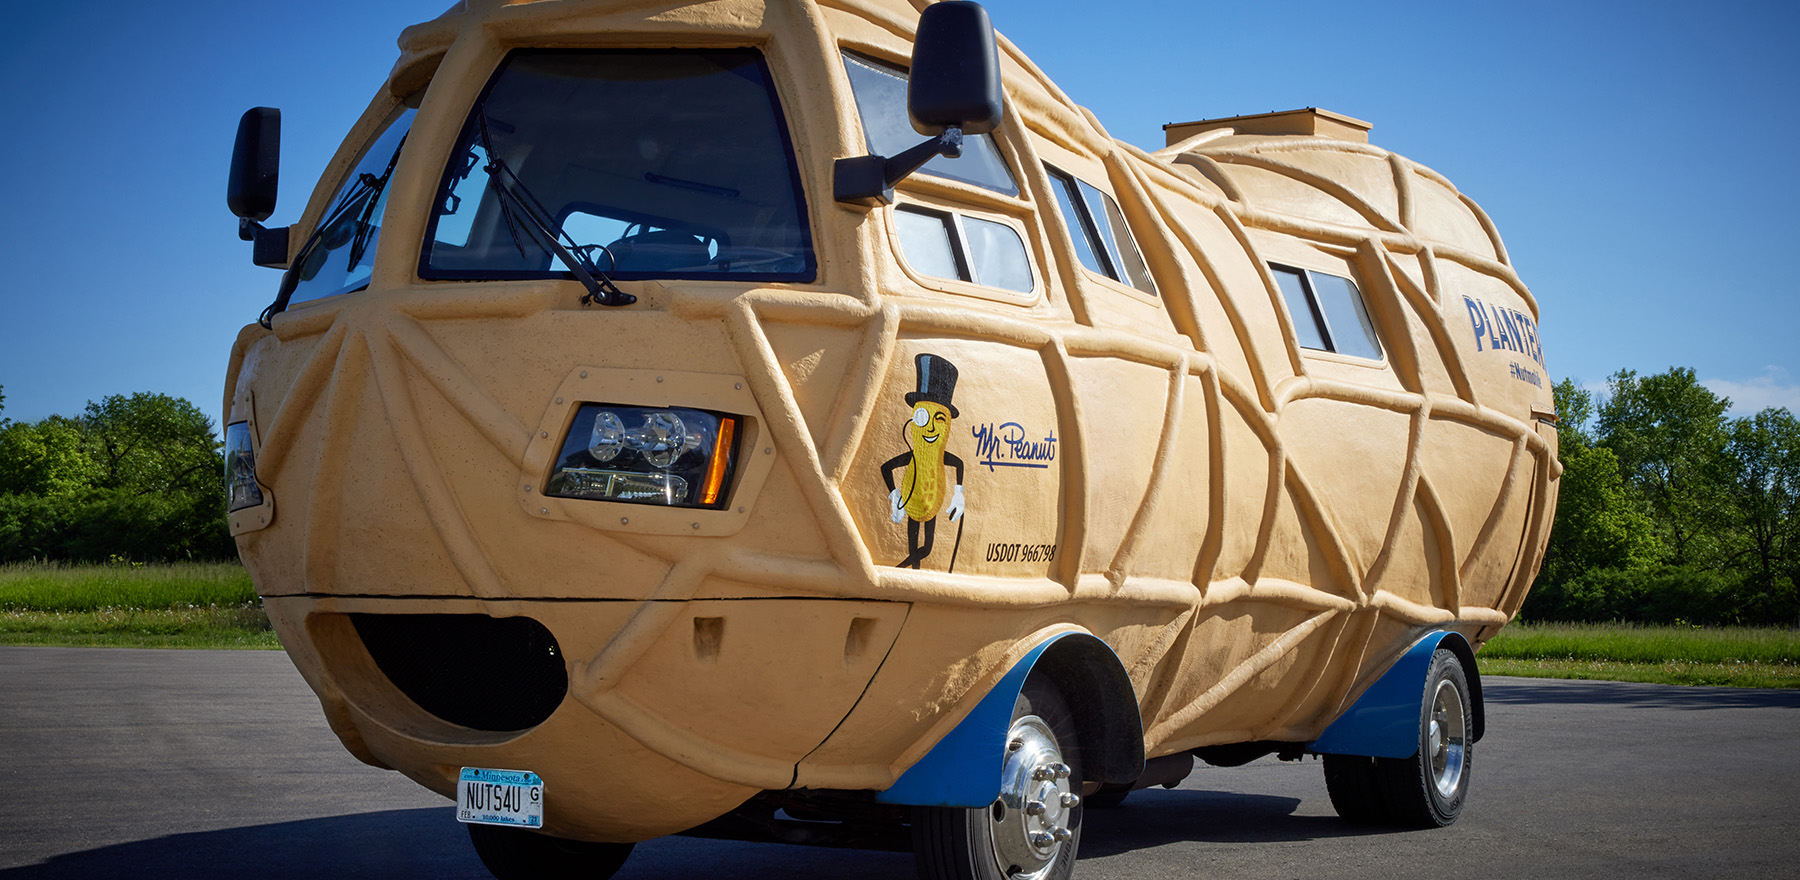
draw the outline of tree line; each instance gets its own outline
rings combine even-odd
[[[1566,379],[1555,386],[1563,471],[1557,514],[1543,566],[1521,613],[1528,619],[1800,626],[1800,423],[1786,408],[1771,408],[1743,418],[1726,418],[1731,402],[1699,384],[1692,369],[1674,368],[1648,377],[1626,369],[1610,376],[1602,393],[1594,394]]]
[[[1540,574],[1522,610],[1527,619],[1800,625],[1800,423],[1787,409],[1769,409],[1743,418],[1727,418],[1730,402],[1701,385],[1690,368],[1673,368],[1661,374],[1614,373],[1599,394],[1564,379],[1555,386],[1563,471],[1557,516]],[[74,417],[52,416],[31,424],[6,420],[0,387],[0,560],[141,561],[236,558],[224,511],[224,458],[212,421],[187,400],[151,393],[106,397]]]
[[[0,387],[0,562],[39,560],[100,562],[113,561],[235,560],[224,507],[224,457],[212,421],[188,400],[152,393],[110,396],[88,404],[80,416],[51,416],[30,424],[4,418],[4,392]]]

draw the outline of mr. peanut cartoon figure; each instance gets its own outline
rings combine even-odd
[[[932,552],[938,513],[946,509],[952,522],[958,521],[964,512],[963,461],[945,449],[952,419],[959,415],[952,401],[958,371],[952,363],[937,355],[923,353],[916,356],[917,390],[904,395],[905,402],[914,408],[911,418],[903,430],[909,450],[887,461],[881,468],[889,492],[890,516],[893,523],[907,522],[909,555],[896,566],[918,569],[922,560]],[[944,465],[954,468],[955,482],[946,501]],[[895,485],[894,470],[904,466],[900,485]],[[919,540],[922,523],[924,541]]]

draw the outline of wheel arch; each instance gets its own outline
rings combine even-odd
[[[1030,674],[1042,674],[1055,683],[1075,717],[1082,753],[1084,781],[1129,783],[1141,775],[1144,759],[1142,724],[1133,687],[1120,660],[1105,642],[1087,632],[1063,632],[1052,635],[1031,649],[983,696],[967,716],[889,788],[876,794],[877,802],[922,806],[985,807],[995,799],[1015,702]]]
[[[1464,636],[1453,630],[1437,630],[1421,636],[1336,720],[1307,748],[1315,753],[1397,758],[1409,757],[1418,751],[1418,730],[1424,685],[1436,650],[1441,647],[1453,653],[1463,667],[1473,713],[1473,741],[1479,741],[1485,732],[1485,715],[1479,674],[1474,650]]]

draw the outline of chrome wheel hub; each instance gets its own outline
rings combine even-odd
[[[1433,697],[1431,714],[1426,735],[1425,748],[1433,783],[1440,796],[1447,798],[1453,797],[1458,789],[1466,766],[1467,726],[1460,692],[1452,681],[1447,679],[1439,682]]]
[[[1072,817],[1081,800],[1073,788],[1072,770],[1064,761],[1054,734],[1040,717],[1031,714],[1015,720],[1009,734],[1000,795],[987,811],[995,864],[1002,876],[1019,880],[1036,880],[1047,875],[1062,847],[1073,839]]]

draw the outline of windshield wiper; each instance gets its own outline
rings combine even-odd
[[[301,280],[308,280],[312,276],[301,277],[319,244],[329,235],[336,233],[352,209],[356,209],[355,226],[346,265],[353,268],[359,264],[372,237],[374,213],[380,202],[380,195],[391,178],[401,149],[397,147],[380,177],[367,172],[360,174],[331,210],[316,226],[285,274],[276,299],[263,312],[258,321],[267,329],[278,306],[282,306]]]
[[[502,215],[516,248],[523,259],[525,250],[519,239],[515,217],[522,219],[533,237],[570,269],[587,290],[581,300],[582,304],[596,303],[606,306],[623,306],[635,303],[637,298],[618,289],[605,272],[601,271],[588,255],[595,247],[606,252],[611,260],[611,252],[601,245],[580,246],[562,228],[546,219],[549,213],[492,147],[484,110],[477,110],[478,135],[487,160],[484,170],[499,200]]]
[[[371,216],[378,192],[385,186],[386,176],[380,177],[365,172],[361,174],[333,208],[316,226],[286,271],[276,298],[261,314],[258,322],[265,328],[269,328],[274,314],[290,295],[299,282],[303,271],[320,243],[328,233],[338,228],[352,208],[361,207],[358,218],[364,225],[355,236],[353,256],[349,265],[354,266],[361,255],[361,248],[367,242],[366,223]],[[387,172],[392,171],[391,161]]]

